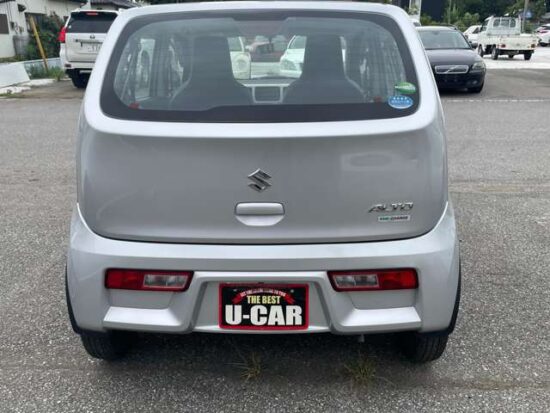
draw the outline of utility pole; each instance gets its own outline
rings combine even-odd
[[[48,70],[48,65],[47,60],[38,31],[36,25],[35,20],[33,16],[30,16],[29,20],[39,51],[39,52],[43,61],[44,66],[46,73]]]

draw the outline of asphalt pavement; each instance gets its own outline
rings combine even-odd
[[[550,70],[491,70],[482,94],[448,93],[442,95],[447,124],[451,192],[459,223],[463,268],[463,299],[457,327],[443,358],[429,365],[413,365],[398,355],[391,336],[371,336],[362,345],[353,337],[327,335],[262,336],[188,335],[144,335],[127,359],[113,364],[90,359],[69,327],[64,298],[63,275],[71,209],[75,199],[74,163],[76,122],[82,93],[66,81],[26,93],[20,97],[0,100],[0,412],[136,412],[239,411],[262,412],[276,411],[475,412],[549,412],[550,404]],[[243,360],[250,360],[253,353],[259,358],[257,377],[247,380],[241,377]],[[364,382],[354,380],[351,373],[359,366],[370,372]]]

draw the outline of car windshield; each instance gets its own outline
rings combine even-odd
[[[187,14],[155,15],[134,19],[123,31],[114,50],[106,75],[102,95],[102,105],[107,113],[124,118],[179,121],[246,122],[318,121],[399,117],[414,112],[419,100],[414,65],[402,32],[393,20],[384,16],[361,13],[285,11],[257,12]],[[261,38],[266,45],[253,47]]]
[[[424,46],[426,50],[451,49],[470,49],[470,46],[461,33],[454,30],[421,30],[419,33]]]

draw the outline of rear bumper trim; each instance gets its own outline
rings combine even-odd
[[[225,282],[307,283],[309,287],[309,326],[307,330],[297,330],[292,333],[329,332],[337,334],[356,334],[415,330],[425,332],[444,330],[451,323],[459,276],[459,256],[457,236],[452,208],[448,206],[434,229],[425,235],[412,239],[394,241],[342,244],[284,245],[214,245],[148,243],[106,239],[92,232],[86,225],[76,210],[73,216],[68,262],[68,288],[76,322],[82,330],[103,331],[111,329],[157,332],[187,333],[195,331],[208,332],[223,332],[218,325],[218,284]],[[184,269],[194,271],[194,278],[188,290],[181,293],[108,290],[104,287],[104,272],[109,267],[126,268]],[[400,268],[416,268],[419,279],[419,289],[372,292],[337,292],[332,288],[326,271],[339,269]],[[240,329],[232,333],[247,333]]]

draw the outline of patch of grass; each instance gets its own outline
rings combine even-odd
[[[376,380],[381,380],[391,385],[395,385],[394,383],[384,377],[380,376],[376,374],[376,367],[374,362],[363,354],[360,351],[356,359],[343,365],[344,374],[352,380],[356,384],[362,386],[367,386]]]
[[[22,61],[25,59],[21,56],[13,56],[15,57],[0,58],[0,63],[10,63]]]
[[[234,349],[238,356],[241,361],[234,363],[229,363],[237,368],[240,372],[240,377],[247,381],[258,378],[262,371],[262,361],[260,355],[255,351],[250,352],[248,356],[243,355],[233,339],[230,339],[229,342]]]
[[[363,354],[359,353],[357,358],[350,362],[344,364],[344,372],[354,383],[365,386],[371,383],[376,376],[376,368],[373,362],[365,356]]]
[[[25,97],[23,93],[13,93],[10,91],[6,92],[8,93],[0,93],[0,98],[11,98],[9,99],[18,98],[23,98]]]
[[[258,378],[262,371],[262,364],[260,355],[255,352],[251,352],[247,357],[240,355],[242,361],[237,363],[231,363],[240,370],[240,377],[247,381]]]
[[[52,78],[58,81],[62,79],[65,74],[62,68],[56,67],[52,67],[47,70],[42,66],[32,66],[29,71],[29,77],[32,79],[37,79]]]

